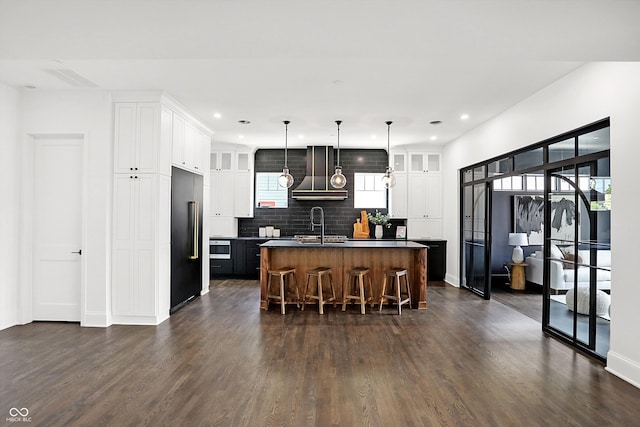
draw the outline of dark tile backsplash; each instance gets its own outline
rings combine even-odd
[[[348,198],[344,200],[297,201],[291,197],[291,190],[296,188],[305,176],[306,170],[306,149],[288,149],[288,165],[291,173],[295,179],[295,183],[289,191],[288,208],[254,208],[254,218],[239,218],[238,223],[238,237],[257,237],[259,227],[270,225],[280,229],[282,236],[293,236],[297,234],[319,234],[319,230],[312,232],[310,228],[310,209],[315,206],[321,206],[325,214],[325,234],[353,236],[353,225],[360,216],[361,209],[353,209],[353,198],[354,172],[384,172],[388,162],[388,157],[386,151],[381,149],[369,150],[340,149],[340,159],[347,182]],[[260,149],[255,152],[254,168],[255,172],[281,172],[284,161],[284,149]],[[395,226],[384,230],[384,238],[395,237]],[[394,220],[394,224],[404,224],[405,220]],[[388,209],[378,209],[385,214]],[[376,209],[366,209],[373,213]],[[370,226],[372,233],[374,227]]]

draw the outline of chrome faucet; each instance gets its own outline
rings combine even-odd
[[[322,207],[316,206],[317,207],[312,207],[310,212],[311,230],[314,231],[316,225],[321,227],[321,244],[324,244],[325,238],[325,225],[324,212]],[[314,219],[314,212],[319,209],[320,215],[320,223],[316,223]]]

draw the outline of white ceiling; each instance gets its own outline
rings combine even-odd
[[[44,70],[68,70],[88,80],[84,85],[111,90],[164,90],[184,105],[214,131],[214,142],[238,143],[263,147],[281,147],[284,143],[284,120],[289,119],[289,146],[336,144],[335,120],[342,119],[340,147],[387,147],[386,120],[392,120],[391,145],[448,143],[588,61],[640,60],[640,1],[600,0],[500,0],[394,1],[284,0],[276,1],[254,0],[0,0],[0,81],[19,87],[36,86],[25,90],[80,89]],[[442,125],[429,125],[431,120],[443,120]],[[251,120],[249,125],[240,125],[237,120]],[[459,119],[462,113],[470,114],[468,120]]]

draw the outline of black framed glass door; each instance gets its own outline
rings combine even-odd
[[[609,157],[572,165],[548,171],[548,191],[546,198],[549,208],[545,214],[545,219],[551,226],[545,231],[545,284],[543,323],[544,329],[601,358],[605,358],[609,348],[610,319],[609,315],[610,297],[610,203]]]
[[[487,220],[490,203],[490,188],[486,182],[466,185],[463,188],[463,195],[464,199],[462,205],[463,209],[462,258],[462,286],[487,299],[490,299],[490,274],[488,274],[488,261],[490,257],[490,229]]]

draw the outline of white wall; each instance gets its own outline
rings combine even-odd
[[[110,294],[111,260],[112,177],[113,163],[112,124],[111,98],[109,92],[99,90],[35,91],[23,91],[22,108],[22,129],[24,141],[28,140],[27,134],[85,134],[85,171],[86,201],[84,199],[86,228],[82,255],[85,263],[85,274],[86,288],[81,310],[82,314],[81,325],[86,326],[108,326],[111,322],[111,298]],[[32,319],[23,318],[23,323]]]
[[[543,140],[610,116],[611,130],[611,167],[613,195],[612,216],[612,277],[611,338],[607,369],[640,388],[640,329],[634,326],[640,321],[640,292],[635,265],[639,248],[637,220],[640,204],[636,189],[640,132],[640,63],[594,63],[583,66],[514,106],[499,116],[444,147],[443,170],[444,194],[459,194],[459,170],[463,167]],[[459,197],[447,197],[444,208],[444,234],[449,243],[447,257],[447,281],[459,286]]]
[[[0,330],[18,324],[19,288],[19,253],[18,249],[20,240],[19,229],[19,211],[17,207],[19,203],[19,187],[20,143],[20,91],[0,83]]]

